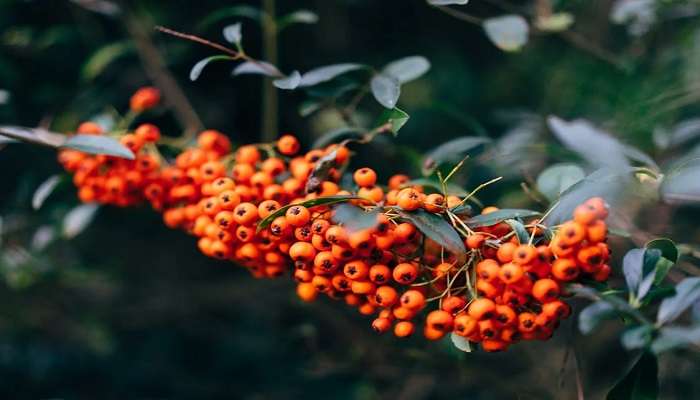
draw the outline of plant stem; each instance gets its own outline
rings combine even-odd
[[[276,89],[271,83],[270,79],[268,78],[263,80],[263,108],[261,116],[261,138],[263,142],[272,142],[278,133],[278,94]],[[262,24],[263,38],[263,54],[265,59],[273,65],[277,65],[278,57],[278,51],[277,32],[275,8],[275,0],[262,0],[264,13]]]

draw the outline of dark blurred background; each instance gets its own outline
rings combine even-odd
[[[502,354],[460,353],[447,341],[430,343],[419,337],[403,340],[372,333],[369,320],[343,305],[326,299],[303,305],[295,296],[291,279],[254,280],[242,268],[201,257],[192,238],[164,227],[157,214],[147,209],[100,208],[96,220],[72,241],[56,237],[62,218],[77,202],[74,189],[66,181],[38,212],[31,209],[32,193],[45,178],[60,171],[53,150],[14,143],[0,152],[0,396],[4,398],[272,398],[395,399],[461,398],[476,399],[576,399],[576,380],[580,378],[587,398],[599,398],[622,374],[632,358],[618,343],[619,324],[609,324],[592,336],[581,336],[569,319],[549,342],[519,344]],[[578,39],[556,34],[534,34],[522,52],[506,53],[491,44],[481,28],[452,17],[418,0],[277,0],[279,16],[304,7],[319,15],[319,23],[292,25],[280,35],[279,67],[285,72],[341,62],[362,62],[379,67],[399,57],[420,54],[431,60],[432,68],[425,77],[404,86],[399,104],[412,118],[399,136],[358,150],[356,164],[372,165],[385,178],[398,171],[418,174],[417,154],[457,136],[483,134],[499,139],[512,128],[514,115],[585,117],[612,130],[622,139],[660,157],[651,132],[697,114],[700,82],[700,27],[695,2],[661,1],[659,16],[640,37],[609,21],[613,1],[558,1],[556,7],[574,14]],[[152,44],[204,125],[227,133],[235,143],[259,142],[261,125],[261,77],[230,77],[232,64],[212,63],[195,83],[188,79],[190,67],[214,51],[155,32],[153,26],[162,25],[222,42],[221,28],[242,20],[245,49],[254,57],[262,58],[260,29],[254,21],[230,16],[203,27],[201,22],[219,10],[244,3],[260,8],[259,2],[203,1],[22,1],[0,0],[0,88],[8,98],[0,102],[0,123],[71,131],[79,122],[126,109],[131,92],[150,83],[147,57],[133,44],[142,39]],[[303,119],[298,112],[304,93],[279,91],[279,130],[297,133],[306,144],[343,123],[336,111],[325,110]],[[700,398],[697,352],[666,355],[661,361],[662,398]],[[522,167],[512,162],[510,182],[484,192],[484,200],[519,206],[533,206],[517,187],[523,175],[569,156],[560,152],[533,152],[523,147]],[[530,2],[475,1],[459,9],[481,18],[527,9]],[[686,236],[683,240],[697,242],[697,213],[691,209],[676,215],[678,227],[655,227],[659,234]],[[182,130],[172,112],[164,109],[144,118],[162,126],[165,133],[176,137]],[[359,119],[371,121],[381,110],[370,98],[361,105]],[[552,138],[539,130],[535,141],[546,149]],[[475,167],[474,181],[489,174]]]

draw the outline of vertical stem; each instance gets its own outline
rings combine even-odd
[[[271,83],[270,77],[263,80],[263,94],[262,105],[261,138],[263,142],[270,142],[278,135],[278,94],[277,90]],[[266,61],[274,65],[278,64],[278,55],[277,32],[275,8],[275,0],[262,0],[264,13],[262,26],[263,36],[263,54]]]

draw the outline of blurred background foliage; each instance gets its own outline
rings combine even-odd
[[[420,337],[405,341],[374,335],[367,319],[342,305],[323,300],[307,306],[295,298],[291,280],[257,281],[240,268],[200,257],[190,237],[166,229],[151,210],[101,208],[94,222],[72,240],[61,237],[63,216],[78,203],[67,177],[39,211],[31,210],[32,194],[42,181],[60,171],[52,149],[12,144],[0,150],[0,394],[6,398],[99,398],[189,397],[374,399],[481,398],[558,399],[576,397],[579,378],[587,398],[600,398],[625,371],[633,357],[619,345],[620,324],[608,323],[591,336],[581,336],[570,319],[548,343],[523,343],[502,354],[461,353],[446,343],[428,343]],[[279,68],[285,72],[344,62],[358,62],[379,66],[404,56],[423,55],[433,64],[429,74],[404,86],[398,105],[412,117],[397,139],[385,137],[357,150],[356,165],[372,165],[384,179],[399,171],[420,175],[421,153],[455,137],[484,135],[497,141],[499,152],[472,160],[460,183],[468,187],[501,174],[508,179],[481,192],[482,200],[500,205],[541,207],[521,190],[520,182],[533,183],[538,173],[551,163],[576,160],[577,156],[559,145],[543,120],[553,114],[566,120],[584,118],[653,156],[662,166],[700,152],[697,142],[700,89],[700,4],[696,1],[629,1],[646,5],[621,24],[620,1],[553,1],[554,10],[572,15],[573,27],[558,33],[531,32],[529,42],[518,52],[504,52],[492,44],[479,25],[461,20],[421,1],[321,0],[276,1],[278,16],[304,8],[318,14],[318,23],[291,25],[279,35]],[[192,65],[215,51],[152,31],[157,24],[220,41],[222,27],[242,21],[246,52],[263,60],[261,31],[255,22],[237,16],[215,18],[241,3],[260,8],[259,2],[193,1],[0,0],[0,122],[70,132],[81,120],[106,120],[127,107],[128,97],[137,87],[152,84],[155,74],[172,77],[195,111],[194,117],[163,109],[147,117],[169,135],[180,135],[182,121],[201,120],[206,127],[223,130],[237,143],[257,142],[261,137],[261,77],[230,77],[232,64],[212,63],[197,81],[187,79]],[[307,146],[321,135],[346,124],[338,111],[330,106],[303,118],[298,108],[308,96],[298,91],[279,91],[279,131],[297,133]],[[651,235],[664,235],[689,246],[699,241],[697,208],[661,206],[641,211],[636,223]],[[700,398],[698,352],[678,350],[661,357],[661,398]],[[478,20],[515,12],[534,19],[532,2],[492,0],[455,8]],[[372,99],[364,99],[354,117],[368,128],[382,110]],[[617,238],[618,258],[631,244],[629,239]]]

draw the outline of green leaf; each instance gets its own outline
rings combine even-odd
[[[447,250],[457,255],[463,255],[466,251],[464,244],[456,230],[444,219],[438,215],[419,210],[408,212],[397,209],[400,216],[414,224],[418,230]]]
[[[280,18],[278,22],[278,30],[280,31],[293,24],[314,24],[318,22],[319,18],[317,14],[309,10],[304,9],[298,10]]]
[[[558,199],[560,195],[573,185],[581,180],[585,177],[585,172],[577,164],[566,164],[556,164],[549,167],[539,174],[537,181],[537,189],[551,201]]]
[[[312,148],[316,149],[324,147],[332,143],[335,143],[348,138],[360,138],[364,134],[364,130],[358,128],[348,127],[341,127],[326,133],[322,135],[313,143]]]
[[[401,84],[414,80],[425,74],[430,68],[430,63],[424,56],[410,56],[392,62],[388,64],[383,68],[382,73],[395,78]]]
[[[278,88],[284,90],[292,90],[296,89],[299,85],[301,81],[301,76],[299,72],[295,70],[288,76],[283,78],[277,79],[273,81],[273,85]]]
[[[587,306],[579,313],[578,326],[582,334],[588,334],[594,330],[600,323],[606,320],[611,320],[617,317],[617,311],[612,304],[605,301],[600,300]]]
[[[262,61],[250,62],[252,61],[246,61],[236,66],[232,72],[232,75],[235,76],[246,74],[256,74],[263,75],[271,77],[277,77],[282,75],[280,71],[272,64]]]
[[[565,12],[561,12],[543,16],[539,16],[536,20],[535,25],[538,30],[545,32],[561,32],[566,30],[574,23],[574,18],[572,14]]]
[[[451,332],[450,338],[455,348],[456,348],[464,352],[470,353],[472,350],[471,345],[468,339],[459,335],[458,336],[455,332]]]
[[[500,49],[506,51],[518,51],[526,44],[528,39],[529,27],[526,20],[522,16],[516,15],[507,15],[499,17],[491,18],[484,20],[483,28],[490,40]]]
[[[641,300],[647,294],[653,283],[656,275],[656,267],[657,263],[661,257],[661,251],[657,249],[632,249],[626,253],[623,259],[623,270],[627,286],[630,292],[635,294],[636,299]]]
[[[79,234],[92,222],[99,207],[99,205],[92,203],[88,204],[84,204],[77,206],[70,210],[63,220],[62,234],[65,238],[69,239],[73,238]]]
[[[491,143],[491,139],[485,137],[471,136],[454,139],[444,143],[429,151],[424,157],[422,171],[423,175],[427,176],[431,174],[442,164],[452,162],[457,162],[464,158],[471,151]]]
[[[676,287],[676,294],[663,300],[659,308],[657,316],[657,324],[662,325],[678,318],[687,308],[700,299],[700,277],[689,277],[680,282]]]
[[[597,166],[605,166],[615,168],[622,168],[630,166],[628,160],[623,154],[622,144],[615,138],[609,134],[600,130],[592,125],[589,121],[583,120],[565,121],[555,116],[551,116],[547,118],[547,122],[551,130],[560,141],[568,148],[577,153],[591,164]]]
[[[233,58],[229,56],[218,55],[216,56],[211,56],[206,58],[199,61],[194,65],[190,71],[189,77],[191,81],[196,81],[199,77],[206,66],[210,63],[214,61],[232,60]]]
[[[50,195],[58,185],[61,181],[61,176],[57,174],[53,175],[44,181],[37,189],[34,193],[32,200],[32,206],[34,210],[40,209],[44,202]]]
[[[5,125],[0,127],[0,135],[10,138],[25,142],[53,147],[59,147],[65,142],[67,137],[65,135],[48,131],[42,128],[31,128],[16,126],[9,126]]]
[[[343,74],[356,70],[367,68],[365,65],[353,63],[346,63],[342,64],[338,64],[319,67],[306,72],[302,75],[299,87],[307,87],[312,86],[329,81]]]
[[[656,357],[651,352],[644,352],[631,369],[627,373],[609,392],[606,397],[607,400],[654,400],[658,398],[659,389],[658,376],[658,365]]]
[[[101,154],[128,159],[133,160],[135,156],[132,151],[123,145],[117,140],[113,138],[105,136],[89,135],[79,134],[68,138],[68,140],[60,147],[74,149],[85,153],[94,154]]]
[[[353,200],[361,200],[361,198],[356,196],[327,196],[325,197],[320,197],[293,204],[289,204],[279,209],[262,220],[258,223],[256,231],[259,232],[269,226],[275,218],[285,215],[286,211],[291,207],[299,205],[309,208],[346,202]]]
[[[501,209],[490,213],[478,215],[471,218],[464,222],[471,228],[475,228],[488,226],[492,226],[509,219],[519,219],[538,216],[540,213],[536,211],[524,209]]]
[[[691,345],[700,346],[700,325],[689,327],[662,327],[659,331],[659,335],[652,343],[651,348],[654,353],[657,354],[676,348],[683,347],[687,347]]]
[[[298,110],[300,117],[307,117],[313,114],[318,111],[324,106],[324,102],[320,101],[310,100],[304,100],[300,105]]]
[[[380,116],[377,125],[378,127],[387,123],[391,125],[390,129],[392,133],[396,136],[402,127],[407,123],[410,118],[408,114],[399,108],[396,107],[390,110],[385,110]]]
[[[660,186],[660,192],[662,197],[665,202],[674,204],[695,203],[700,201],[700,179],[697,178],[700,176],[700,158],[694,158],[680,165],[665,175]]]
[[[653,283],[656,285],[660,284],[677,261],[679,257],[679,250],[672,240],[665,238],[659,238],[651,241],[646,244],[644,248],[657,249],[660,251],[662,256],[658,261],[656,267],[656,275]]]
[[[530,236],[525,227],[521,222],[513,219],[508,219],[503,222],[508,224],[515,233],[517,237],[520,244],[524,244],[528,243]]]
[[[0,89],[0,105],[3,105],[8,103],[11,97],[10,92],[6,90]]]
[[[223,35],[226,40],[230,43],[237,45],[235,46],[240,46],[242,39],[242,23],[236,23],[231,25],[227,26],[223,29]]]
[[[428,4],[435,6],[457,5],[465,5],[470,1],[468,0],[428,0]]]
[[[129,41],[121,41],[104,46],[100,48],[92,54],[89,57],[83,65],[81,72],[82,79],[89,81],[92,80],[98,76],[113,62],[119,58],[133,52],[133,44]]]
[[[348,231],[353,232],[359,231],[372,228],[377,225],[377,217],[379,213],[377,210],[366,211],[362,208],[349,203],[342,203],[334,208],[332,219],[336,224],[342,224]]]
[[[370,82],[370,86],[372,94],[379,103],[386,108],[391,109],[395,107],[400,96],[401,89],[399,80],[394,77],[382,73],[374,75]]]
[[[643,325],[627,329],[621,336],[621,342],[624,348],[628,350],[643,348],[649,345],[652,338],[653,326]]]

